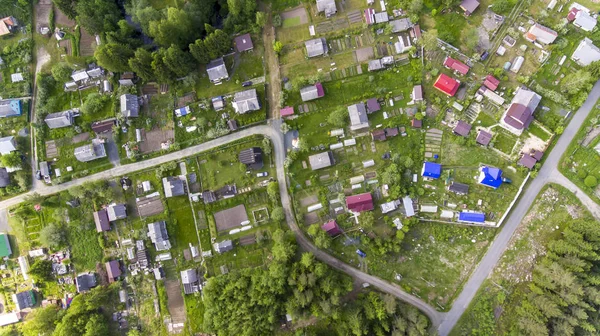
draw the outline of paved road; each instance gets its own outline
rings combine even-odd
[[[439,335],[444,336],[448,335],[468,306],[483,282],[494,268],[505,250],[511,237],[543,187],[549,182],[557,182],[562,184],[566,180],[558,170],[558,165],[562,156],[600,97],[600,80],[594,86],[586,101],[576,113],[571,121],[546,159],[536,178],[532,181],[507,220],[485,255],[463,288],[463,290],[453,304],[452,308],[444,317],[438,328]],[[582,193],[574,184],[566,186],[582,198]],[[584,202],[588,207],[594,203]],[[589,210],[597,209],[597,204]]]

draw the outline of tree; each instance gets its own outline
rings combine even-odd
[[[202,39],[198,39],[193,43],[189,45],[190,52],[195,59],[201,64],[207,64],[210,62],[211,58],[207,47]]]
[[[279,14],[275,14],[272,19],[272,23],[274,27],[281,27],[282,23],[282,19],[280,15]]]
[[[205,38],[204,43],[208,51],[208,53],[211,59],[219,58],[231,50],[231,38],[223,30],[217,29]]]
[[[43,282],[47,282],[52,280],[52,263],[50,260],[40,259],[36,259],[32,265],[31,265],[28,273],[33,279],[38,284]]]
[[[427,50],[433,50],[437,48],[438,44],[438,32],[434,28],[422,33],[422,38],[419,40],[421,45],[422,46]]]
[[[271,217],[274,222],[279,223],[285,220],[285,216],[284,211],[282,207],[277,207],[272,210]]]
[[[268,137],[264,137],[262,141],[262,149],[265,155],[270,155],[272,151],[271,145],[271,142],[269,138]]]
[[[328,117],[327,118],[327,122],[333,126],[338,127],[344,127],[347,125],[348,117],[349,119],[348,114],[346,110],[342,108],[339,108],[330,113]]]
[[[273,49],[278,56],[281,52],[283,48],[283,44],[279,41],[278,40],[274,40],[273,43]]]
[[[597,186],[598,184],[597,178],[595,176],[589,175],[585,178],[584,183],[585,185],[591,188],[593,188]]]
[[[359,223],[363,229],[367,229],[367,230],[372,228],[374,223],[374,216],[372,212],[370,211],[366,211],[361,213],[358,217],[359,221]]]
[[[66,231],[63,225],[57,224],[52,223],[43,228],[40,232],[40,242],[45,246],[52,250],[57,250],[64,246],[67,242],[66,235]]]
[[[0,163],[1,163],[3,167],[20,167],[22,163],[21,155],[16,151],[11,152],[11,153],[0,156]]]
[[[589,85],[592,80],[592,76],[590,72],[583,69],[581,69],[575,72],[571,72],[562,80],[561,87],[571,95],[573,95],[579,92]]]
[[[130,58],[134,56],[134,51],[127,46],[120,44],[107,43],[99,46],[95,51],[94,56],[100,65],[106,69],[113,72],[124,72],[130,70],[128,62]]]
[[[85,114],[92,115],[99,112],[104,106],[107,102],[107,97],[97,93],[90,93],[86,98],[84,103],[81,108],[81,111]]]
[[[291,129],[289,125],[285,122],[281,124],[280,127],[281,132],[284,134],[288,133]]]
[[[77,14],[75,8],[75,2],[72,0],[52,0],[53,4],[60,9],[60,11],[66,15],[66,16],[72,20],[74,20]]]
[[[53,332],[55,328],[55,322],[59,319],[60,311],[56,306],[49,305],[48,307],[35,309],[26,315],[25,320],[22,325],[21,329],[23,336],[50,336]]]
[[[171,45],[164,53],[163,59],[168,68],[175,74],[179,77],[183,77],[193,70],[194,64],[192,56],[188,53],[183,51],[174,45]]]
[[[418,15],[420,14],[423,8],[423,1],[421,0],[413,0],[410,2],[409,11],[410,13]]]
[[[161,46],[167,48],[174,44],[181,49],[188,47],[190,43],[192,43],[201,36],[202,30],[194,24],[194,19],[187,11],[173,7],[168,7],[166,15],[161,20],[149,22],[149,34],[153,37],[155,42]]]
[[[279,202],[279,186],[277,182],[270,182],[267,186],[267,193],[272,204],[278,204]]]
[[[118,21],[121,17],[121,13],[114,0],[81,0],[77,2],[76,9],[78,21],[91,35],[95,35],[104,32],[112,31],[116,30]]]
[[[256,17],[255,22],[257,26],[257,27],[262,28],[265,26],[266,22],[266,14],[263,12],[259,12],[256,12]]]
[[[65,82],[69,80],[73,70],[71,66],[68,64],[64,62],[61,62],[54,64],[51,69],[51,71],[53,78],[57,81]]]
[[[153,59],[152,54],[147,50],[142,48],[138,48],[135,52],[132,58],[130,58],[128,62],[129,66],[133,72],[135,72],[138,76],[146,81],[150,81],[154,78],[154,74],[152,70],[152,63]]]
[[[163,54],[163,50],[159,50],[152,53],[153,59],[152,64],[152,68],[156,78],[159,83],[171,83],[175,80],[176,76],[164,62]]]

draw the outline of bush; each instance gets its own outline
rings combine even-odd
[[[596,187],[598,184],[597,178],[594,176],[590,175],[586,177],[584,181],[584,184],[589,187],[592,188]]]
[[[584,170],[582,169],[577,171],[577,176],[581,179],[585,179],[587,176],[587,172]]]

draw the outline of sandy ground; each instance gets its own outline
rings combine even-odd
[[[299,7],[294,9],[281,13],[280,17],[281,15],[282,20],[298,17],[300,18],[300,24],[307,24],[308,22],[308,15],[305,8],[303,7]]]

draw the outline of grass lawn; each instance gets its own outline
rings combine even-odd
[[[193,295],[184,295],[184,299],[187,316],[187,321],[188,325],[192,332],[192,334],[196,334],[203,331],[202,326],[203,328],[204,310],[205,310],[202,299],[200,297]]]
[[[501,151],[506,154],[510,155],[514,146],[516,145],[517,139],[513,136],[503,131],[499,131],[501,132],[496,132],[496,134],[493,140],[492,141],[494,145],[494,149],[495,148]]]
[[[543,140],[544,141],[548,141],[551,137],[551,135],[542,128],[536,123],[535,122],[531,124],[530,125],[527,130],[530,133]]]
[[[294,17],[283,20],[282,24],[282,28],[286,28],[293,27],[299,25],[300,25],[301,21],[300,22],[300,17],[296,16],[297,17]]]
[[[197,246],[198,242],[193,214],[193,210],[190,206],[188,198],[184,196],[177,197],[172,197],[167,199],[167,205],[169,209],[169,216],[170,220],[167,221],[167,228],[173,237],[171,241],[174,247],[178,249],[184,249],[188,247],[190,243]]]
[[[576,197],[564,188],[556,185],[548,185],[540,193],[530,211],[513,236],[504,254],[490,276],[484,283],[474,298],[469,307],[450,334],[454,336],[465,335],[502,335],[509,334],[515,322],[514,318],[516,314],[515,309],[528,291],[528,282],[537,257],[545,255],[547,242],[552,238],[559,237],[566,224],[575,218],[592,219],[590,214],[581,205]],[[497,312],[501,314],[496,317]]]
[[[591,135],[587,136],[594,126],[597,127],[598,119],[600,116],[600,109],[595,108],[590,114],[565,152],[562,158],[558,169],[568,178],[579,187],[588,195],[597,202],[600,203],[600,194],[597,188],[588,186],[583,182],[587,176],[593,176],[600,180],[600,155],[594,148],[600,141],[600,136],[594,137]],[[583,144],[584,140],[587,146]]]

